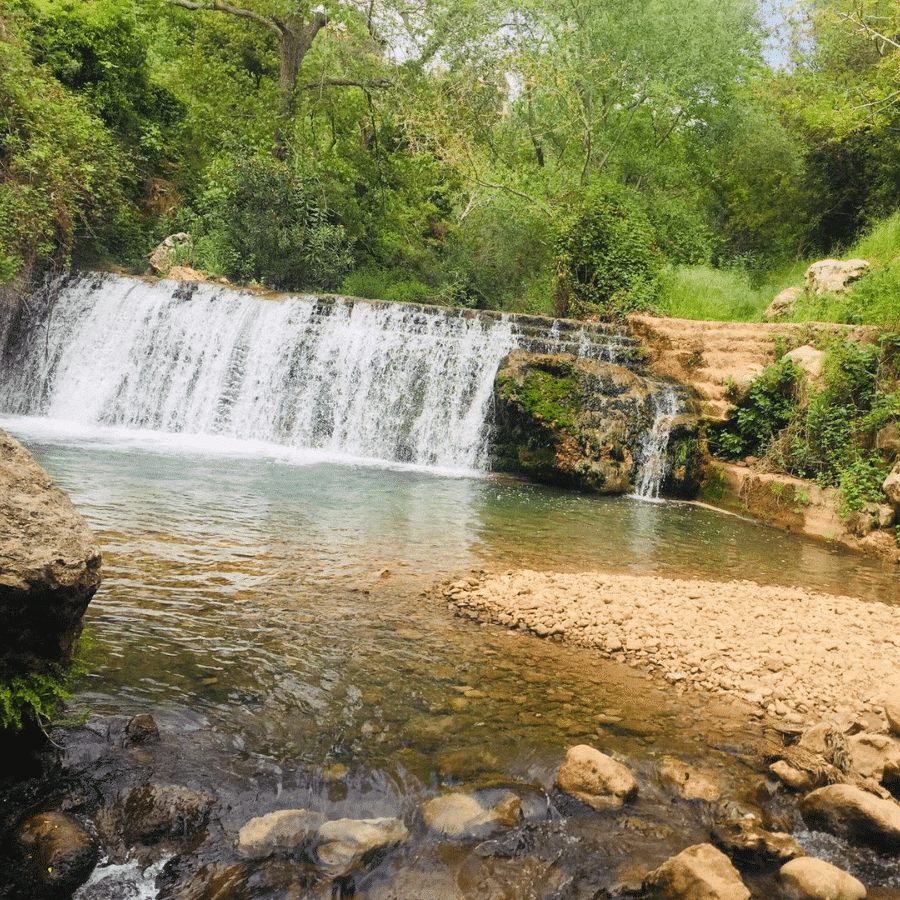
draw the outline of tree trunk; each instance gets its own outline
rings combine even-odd
[[[300,67],[305,56],[310,49],[319,31],[328,24],[328,17],[323,12],[316,12],[308,22],[304,22],[299,16],[291,16],[279,24],[280,38],[279,106],[273,154],[279,159],[283,159],[287,153],[285,132],[296,112],[296,91]]]

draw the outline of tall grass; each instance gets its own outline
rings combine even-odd
[[[667,268],[662,275],[662,286],[658,310],[665,315],[696,320],[759,321],[775,295],[795,282],[797,275],[802,284],[804,266],[798,264],[790,269],[765,275],[761,284],[746,269],[719,269],[708,266],[680,266]]]
[[[805,271],[815,259],[809,259],[766,274],[760,279],[758,273],[751,274],[742,269],[716,269],[709,266],[673,266],[664,272],[658,312],[665,315],[696,320],[761,321],[765,310],[775,296],[789,286],[803,287]],[[804,297],[796,305],[789,319],[796,322],[817,321],[873,325],[895,329],[900,328],[900,212],[876,224],[853,245],[840,253],[842,259],[863,258],[871,264],[871,270],[848,293]]]

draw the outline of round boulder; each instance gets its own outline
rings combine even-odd
[[[791,900],[865,900],[867,893],[865,886],[858,880],[843,870],[823,860],[811,857],[793,859],[780,869],[779,876],[786,895]]]
[[[26,820],[17,830],[15,840],[20,855],[21,865],[19,877],[23,887],[27,887],[29,896],[37,898],[68,898],[88,879],[98,860],[98,841],[75,818],[64,813],[50,812],[35,815]]]
[[[637,795],[638,784],[628,768],[605,754],[587,745],[578,745],[569,750],[556,778],[557,784],[562,791],[596,809],[616,808]]]
[[[686,849],[646,876],[643,883],[643,896],[660,900],[730,900],[750,900],[751,894],[741,879],[739,874],[725,854],[709,844],[697,844]]]
[[[809,829],[827,832],[859,845],[890,853],[900,853],[900,804],[894,800],[882,799],[855,786],[844,784],[834,784],[817,789],[805,797],[800,804],[800,811]]]

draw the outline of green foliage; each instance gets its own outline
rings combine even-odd
[[[783,360],[768,367],[752,381],[735,405],[724,428],[714,435],[710,434],[710,446],[713,452],[730,459],[740,459],[748,455],[758,456],[767,449],[774,436],[792,420],[797,410],[797,388],[798,370],[790,360]]]
[[[657,297],[661,256],[655,244],[655,233],[646,216],[625,192],[603,185],[590,190],[578,209],[561,222],[555,243],[556,297],[558,314],[576,317],[598,317],[604,320],[621,319],[628,311],[652,309]]]
[[[824,380],[805,405],[797,404],[795,387],[797,370],[786,360],[767,368],[745,391],[725,427],[710,442],[711,450],[733,460],[748,454],[765,455],[771,462],[792,475],[813,479],[827,487],[838,487],[846,510],[858,509],[864,502],[881,499],[881,487],[890,465],[874,448],[877,431],[900,419],[900,338],[897,333],[886,333],[875,344],[837,341],[828,353]]]
[[[89,113],[80,101],[33,64],[24,46],[17,38],[16,21],[0,12],[0,27],[6,30],[8,40],[0,40],[0,108],[3,112],[0,133],[0,279],[6,281],[19,272],[52,261],[65,265],[77,240],[104,222],[108,212],[122,202],[118,184],[127,167],[100,120]]]
[[[327,202],[313,181],[296,172],[290,164],[269,158],[258,157],[234,164],[219,215],[223,222],[226,274],[236,280],[264,283],[276,289],[334,291],[338,289],[354,262],[352,241],[328,208]]]

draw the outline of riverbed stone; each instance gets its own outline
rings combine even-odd
[[[240,829],[237,840],[237,847],[240,852],[249,856],[264,856],[274,852],[290,850],[313,837],[325,818],[320,814],[311,812],[305,809],[287,809],[275,811],[249,821]]]
[[[73,816],[60,812],[46,812],[29,817],[16,831],[15,843],[19,852],[17,885],[27,896],[45,898],[67,898],[88,879],[98,860],[99,846],[95,837]]]
[[[638,784],[628,768],[611,757],[587,745],[578,745],[569,749],[557,775],[556,782],[562,791],[596,809],[617,808],[638,794]]]
[[[713,802],[721,797],[722,793],[721,787],[713,777],[706,775],[678,760],[672,759],[666,759],[660,770],[661,775],[667,780],[676,786],[681,796],[686,799]]]
[[[865,886],[857,879],[843,870],[823,860],[812,857],[794,859],[786,864],[779,870],[779,877],[788,900],[865,900],[867,893]]]
[[[74,645],[82,630],[82,617],[100,582],[101,553],[94,535],[67,496],[21,445],[4,432],[0,431],[0,621],[4,622],[0,640],[0,679],[34,672],[45,673],[71,660]]]
[[[894,854],[900,853],[900,804],[894,800],[880,798],[857,787],[845,784],[833,784],[817,789],[805,797],[800,804],[800,810],[804,820],[809,828],[830,833],[856,844]]]
[[[806,793],[818,787],[817,782],[811,773],[793,766],[785,760],[779,760],[769,765],[769,771],[779,779],[781,783],[791,790],[798,793]]]
[[[481,836],[499,828],[512,827],[522,817],[522,804],[520,798],[512,792],[506,792],[494,806],[487,807],[473,795],[460,793],[456,793],[434,798],[426,802],[422,808],[423,818],[429,829],[450,837],[464,837]]]
[[[316,852],[322,868],[332,877],[343,876],[365,861],[366,857],[379,851],[385,850],[406,840],[408,836],[408,830],[399,818],[382,818],[359,820],[345,818],[325,822],[319,829],[318,836],[320,842]]]
[[[205,831],[215,799],[212,795],[180,785],[162,784],[149,784],[130,789],[122,794],[117,802],[114,816],[116,829],[126,846],[138,845],[151,846],[164,843],[189,844],[200,838]]]
[[[643,885],[643,896],[657,900],[750,900],[751,895],[736,869],[726,855],[710,844],[697,844],[686,849],[646,876]]]
[[[741,818],[721,822],[712,829],[712,840],[715,845],[743,867],[760,869],[777,867],[792,859],[804,856],[805,852],[798,842],[785,832],[771,832],[763,828],[757,820],[749,818]]]
[[[863,732],[849,737],[846,740],[853,769],[864,778],[871,778],[878,782],[887,786],[896,785],[900,780],[900,741],[887,735]]]

